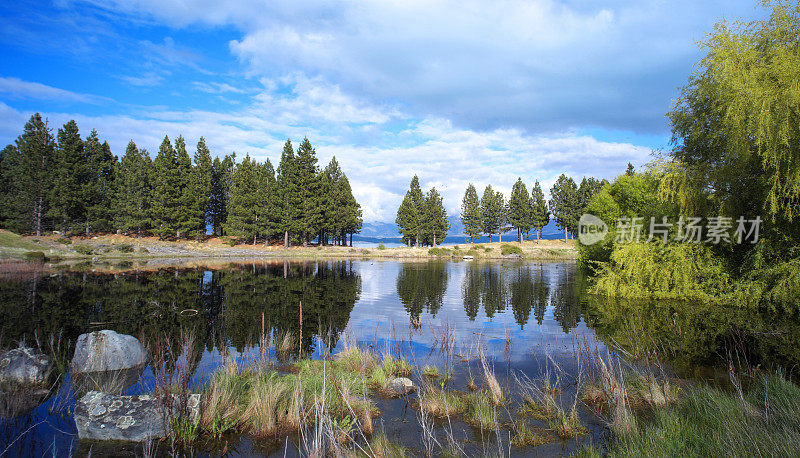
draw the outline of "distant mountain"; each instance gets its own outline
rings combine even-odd
[[[385,222],[364,222],[361,233],[356,237],[373,239],[394,238],[400,238],[398,233],[396,224]],[[464,237],[464,228],[459,215],[453,215],[448,217],[450,224],[450,229],[448,232],[448,237]],[[554,221],[551,221],[548,225],[543,228],[542,236],[547,239],[563,237],[563,231],[559,230]],[[516,232],[512,230],[504,233],[504,237],[509,236],[516,236]]]

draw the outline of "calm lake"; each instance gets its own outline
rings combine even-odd
[[[440,350],[444,335],[452,342],[453,355],[475,354],[479,347],[492,363],[502,384],[518,376],[537,377],[548,371],[558,376],[564,395],[574,394],[578,348],[591,348],[603,353],[614,347],[632,365],[639,356],[657,351],[669,370],[682,378],[724,379],[730,357],[743,364],[781,367],[790,373],[800,360],[800,321],[777,311],[760,313],[690,303],[620,302],[601,299],[585,294],[586,280],[573,263],[394,261],[280,261],[246,260],[208,266],[169,267],[155,263],[76,266],[56,269],[21,264],[0,273],[0,337],[4,349],[14,347],[21,341],[47,348],[52,340],[68,362],[79,334],[106,328],[148,340],[161,335],[176,341],[182,329],[192,331],[201,357],[191,366],[197,391],[229,356],[243,364],[259,354],[258,337],[263,331],[279,339],[289,333],[297,339],[293,351],[318,357],[337,352],[345,338],[380,352],[401,349],[418,366],[447,364]],[[76,399],[67,373],[49,398],[33,410],[13,418],[0,419],[0,451],[10,456],[93,455],[143,456],[141,445],[106,445],[79,443],[72,413]],[[402,399],[377,401],[382,414],[375,421],[391,438],[418,452],[421,429],[415,412]],[[233,456],[298,455],[296,437],[272,443],[255,441],[242,436],[227,438],[223,444],[198,445],[194,455],[216,455],[224,451]],[[514,455],[568,455],[585,443],[603,444],[603,421],[584,408],[579,413],[590,434],[526,449],[499,445]],[[495,439],[483,437],[466,424],[456,424],[453,436],[476,455],[499,447]],[[148,368],[122,392],[126,394],[148,393],[153,387],[153,374]],[[468,361],[453,366],[453,385],[463,384],[475,366]]]

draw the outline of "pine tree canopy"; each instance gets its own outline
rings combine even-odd
[[[464,196],[462,200],[461,213],[461,219],[465,232],[469,238],[470,242],[482,232],[483,223],[481,214],[480,201],[474,186],[471,182],[467,188]]]

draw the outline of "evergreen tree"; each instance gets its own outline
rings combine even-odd
[[[105,141],[100,144],[97,132],[93,129],[90,135],[84,142],[84,148],[87,173],[83,186],[83,198],[85,209],[85,231],[87,235],[92,231],[99,232],[110,230],[114,217],[111,205],[113,197],[114,175],[117,159],[111,152],[109,144]]]
[[[225,156],[221,161],[219,157],[214,159],[212,166],[212,180],[210,206],[212,230],[215,235],[220,236],[224,235],[224,230],[227,219],[227,207],[232,178],[233,169],[235,165],[235,152],[234,154]]]
[[[180,182],[180,178],[178,170],[177,155],[168,137],[166,135],[153,162],[153,185],[151,197],[151,216],[155,234],[162,238],[176,234],[178,227],[178,217],[177,212],[181,195],[181,190],[178,186]]]
[[[229,234],[234,235],[245,241],[252,239],[255,246],[259,232],[258,217],[259,209],[258,189],[259,181],[257,165],[247,154],[243,161],[236,165],[234,170],[229,203],[226,230]]]
[[[357,202],[353,195],[347,176],[343,174],[340,181],[340,190],[342,198],[342,206],[345,210],[343,217],[343,230],[342,243],[345,244],[346,234],[350,234],[350,246],[352,246],[352,235],[361,231],[363,223],[361,206]]]
[[[48,126],[47,120],[43,120],[39,113],[34,113],[24,127],[23,133],[16,140],[16,155],[9,157],[9,185],[11,192],[10,200],[11,204],[9,219],[10,227],[18,232],[33,232],[39,237],[47,225],[46,216],[48,205],[49,190],[52,182],[52,171],[55,153],[55,141]]]
[[[584,210],[592,198],[603,186],[603,182],[599,181],[593,177],[586,178],[584,176],[578,188],[579,208],[578,217],[585,212]]]
[[[331,234],[336,234],[335,228],[336,224],[336,205],[338,198],[338,192],[336,180],[340,178],[340,170],[334,156],[328,165],[320,173],[318,178],[319,182],[319,206],[321,214],[321,221],[318,236],[319,245],[327,245]]]
[[[518,241],[522,243],[522,235],[528,233],[532,226],[532,204],[526,188],[520,177],[513,186],[508,205],[508,223],[517,230],[518,236]]]
[[[442,197],[434,187],[429,190],[424,202],[424,208],[422,222],[422,233],[423,243],[431,246],[435,246],[443,242],[449,230],[449,222],[447,218],[447,214],[442,201]]]
[[[414,175],[410,184],[409,194],[415,210],[412,216],[416,216],[416,220],[412,222],[415,232],[415,245],[419,247],[422,236],[424,212],[425,197],[421,189],[417,175]]]
[[[132,139],[128,145],[125,153],[118,163],[115,182],[115,226],[126,233],[135,230],[138,237],[150,226],[150,212],[149,205],[151,189],[152,162],[146,150],[139,150]]]
[[[85,216],[84,202],[82,194],[82,183],[86,179],[87,165],[84,155],[83,143],[76,122],[72,120],[65,124],[58,132],[57,137],[58,143],[56,149],[50,199],[51,204],[48,214],[57,228],[64,232],[78,224]]]
[[[550,214],[547,203],[540,185],[537,179],[531,193],[531,205],[532,211],[531,224],[537,235],[537,240],[541,239],[541,230],[550,222]]]
[[[473,243],[474,238],[480,234],[483,226],[482,221],[480,205],[480,201],[474,186],[471,182],[467,188],[464,196],[462,200],[461,213],[461,220],[466,234],[468,235],[470,243]]]
[[[0,227],[8,227],[9,220],[11,213],[11,206],[12,196],[10,170],[13,169],[13,162],[17,155],[17,151],[15,147],[9,144],[0,152],[0,196],[4,196],[0,201]]]
[[[175,141],[176,167],[174,172],[175,180],[175,186],[179,187],[177,206],[175,210],[176,226],[176,237],[181,238],[189,236],[197,236],[199,221],[197,206],[197,202],[200,197],[197,193],[200,190],[194,186],[193,180],[192,161],[187,150],[184,138],[180,134]]]
[[[628,162],[627,167],[625,174],[628,176],[633,176],[635,173],[635,168],[632,163]]]
[[[296,169],[296,159],[291,141],[287,139],[285,144],[283,150],[277,173],[278,197],[276,201],[278,205],[279,222],[279,226],[284,238],[284,247],[288,248],[291,241],[291,235],[299,231],[299,227],[298,222],[300,214],[300,209],[298,205],[299,188]]]
[[[263,235],[268,245],[270,239],[275,237],[280,231],[279,222],[279,216],[277,213],[277,204],[276,199],[278,195],[277,190],[277,186],[274,167],[269,159],[264,163],[258,165],[259,174],[258,175],[258,209],[257,213],[259,233]]]
[[[562,174],[550,190],[551,198],[549,204],[550,209],[559,228],[564,229],[565,241],[568,239],[568,233],[575,234],[577,230],[577,225],[579,217],[580,203],[577,186],[575,182],[572,178]]]
[[[316,234],[322,223],[323,214],[320,205],[320,182],[318,173],[316,153],[308,138],[304,139],[297,151],[295,160],[299,210],[298,232],[305,247],[308,243],[312,235]]]
[[[491,244],[493,234],[498,234],[502,231],[506,221],[506,215],[505,202],[502,193],[496,192],[492,189],[491,185],[487,185],[482,196],[480,208],[483,222],[483,232],[489,235]]]
[[[206,234],[206,225],[211,219],[211,209],[213,170],[213,165],[210,152],[203,137],[201,137],[198,142],[194,156],[194,165],[191,169],[191,175],[190,186],[192,190],[191,195],[192,199],[191,206],[191,216],[194,223],[194,228],[189,231],[188,236],[198,239]]]
[[[402,238],[403,242],[409,246],[416,240],[419,216],[409,193],[407,193],[401,203],[398,209],[395,222],[398,227],[398,231]]]

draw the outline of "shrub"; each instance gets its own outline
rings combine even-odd
[[[63,245],[69,245],[72,243],[70,238],[63,236],[61,236],[55,241]]]
[[[24,259],[31,261],[39,262],[43,262],[47,261],[47,258],[43,252],[39,251],[29,251],[31,252],[27,252],[23,255]]]
[[[73,249],[78,253],[82,255],[88,256],[92,254],[93,254],[93,250],[91,246],[78,244],[80,245],[74,245]]]
[[[448,256],[451,254],[450,250],[449,250],[445,248],[433,247],[428,250],[428,254],[431,256]]]
[[[377,249],[380,250],[385,250],[386,248],[386,246],[382,242],[378,244]]]
[[[224,243],[231,247],[234,247],[237,243],[237,239],[233,237],[222,237],[221,239],[223,242]]]
[[[134,251],[134,247],[132,245],[128,244],[122,244],[116,246],[117,251],[124,253],[131,253]]]
[[[521,256],[523,255],[523,252],[521,248],[517,246],[507,244],[503,244],[501,247],[501,254],[505,256],[513,254],[517,254]]]

